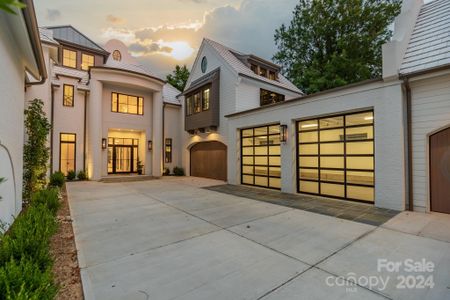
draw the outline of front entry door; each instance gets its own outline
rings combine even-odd
[[[450,213],[450,127],[435,134],[430,137],[430,187],[431,209],[432,211],[444,213]]]
[[[138,139],[133,139],[110,138],[108,149],[108,174],[135,173],[137,170],[138,148]]]

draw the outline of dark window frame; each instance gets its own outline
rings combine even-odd
[[[244,128],[240,130],[240,149],[241,161],[240,165],[241,184],[244,185],[254,186],[277,190],[281,190],[281,188],[275,187],[270,186],[270,178],[280,179],[281,183],[281,143],[268,143],[264,145],[255,145],[254,141],[255,137],[267,137],[267,141],[273,136],[280,137],[280,133],[269,133],[269,127],[274,126],[280,126],[279,123],[265,125],[248,128]],[[255,177],[267,177],[267,186],[258,185],[256,182]],[[256,167],[267,167],[267,175],[257,175],[255,171]],[[260,165],[255,162],[255,157],[267,157],[267,165]],[[280,149],[280,154],[270,154],[270,147],[279,145]],[[255,154],[257,148],[263,148],[267,146],[267,155],[261,155]],[[280,168],[280,176],[276,176],[270,175],[270,168]],[[270,164],[270,157],[280,157],[280,165]],[[244,183],[243,176],[253,176],[253,184]],[[252,145],[244,146],[242,141],[247,138],[252,138],[253,140]],[[266,128],[266,134],[255,134],[255,129],[259,128]],[[244,157],[253,157],[253,164],[248,164],[244,163]],[[253,148],[253,154],[251,155],[244,154],[244,148]],[[253,174],[244,173],[244,167],[253,167]],[[250,136],[244,136],[243,132],[251,129],[254,133]]]
[[[285,95],[274,92],[264,89],[260,89],[260,106],[264,106],[285,101]],[[269,96],[273,94],[275,95],[275,98],[272,97],[272,98],[267,97],[263,94],[267,94]]]
[[[77,137],[76,133],[60,132],[59,137],[59,167],[58,171],[62,172],[61,171],[61,148],[62,144],[74,144],[74,170],[72,170],[76,172],[77,159],[77,151],[76,147]],[[61,138],[63,134],[69,135],[73,135],[75,138],[75,140],[73,141],[62,141]]]
[[[127,94],[116,92],[111,92],[111,112],[116,113],[126,114],[128,115],[143,116],[144,114],[144,97],[140,96]],[[119,95],[130,97],[136,97],[137,99],[137,113],[123,112],[119,111]],[[113,104],[113,100],[114,94],[117,95],[116,107],[116,111],[113,110],[114,105]],[[140,100],[142,103],[142,110],[140,114],[139,110],[139,104]],[[127,100],[127,107],[128,105],[128,98]]]
[[[88,71],[90,66],[85,69],[83,67],[83,56],[88,56],[93,58],[93,62],[92,66],[95,66],[95,55],[88,53],[82,52],[81,55],[81,62],[80,66],[81,70],[86,71]]]
[[[69,48],[63,47],[62,46],[61,55],[61,62],[62,66],[69,68],[76,69],[78,69],[78,52],[77,50],[73,50]],[[67,51],[74,52],[75,54],[75,67],[69,66],[64,64],[64,53],[65,49]]]
[[[185,115],[187,116],[191,116],[209,110],[211,106],[211,89],[212,85],[211,84],[207,84],[195,90],[187,95],[186,94],[186,99],[185,103],[186,103]],[[209,90],[208,108],[204,110],[204,91]],[[198,106],[196,106],[195,96],[198,95],[199,97],[197,102]],[[198,108],[198,110],[195,109]]]
[[[64,84],[63,87],[63,106],[66,107],[74,107],[75,89],[74,85],[66,84]],[[69,97],[65,94],[66,90],[66,87],[71,87],[72,92],[71,99],[71,104],[66,104],[66,98]]]
[[[165,163],[172,163],[173,144],[173,142],[172,138],[166,138],[165,141]]]
[[[375,126],[374,117],[371,123],[352,125],[346,125],[346,116],[368,113],[372,113],[373,118],[375,113],[373,109],[370,110],[366,110],[348,113],[333,114],[320,117],[297,120],[295,124],[296,140],[296,179],[297,193],[316,195],[343,200],[375,204],[375,197],[373,201],[368,200],[356,199],[347,197],[347,186],[364,187],[373,188],[374,197],[376,188],[375,177]],[[347,168],[347,157],[373,157],[373,169],[357,169]],[[347,154],[347,144],[357,142],[373,142],[372,154]],[[373,173],[373,184],[369,184],[347,183],[347,172],[360,172]],[[349,128],[360,128],[362,127],[372,127],[372,132],[373,138],[359,139],[347,139],[348,136],[346,130]],[[340,185],[344,185],[344,197],[335,196],[321,193],[321,183],[325,183]],[[342,157],[344,162],[343,168],[321,168],[320,157]],[[343,143],[344,154],[320,154],[320,144]],[[332,141],[320,141],[320,131],[342,129],[344,134],[340,136],[340,140]],[[343,181],[338,181],[322,180],[320,170],[333,171],[342,171],[344,175]],[[343,125],[329,128],[320,128],[320,120],[333,117],[343,117]],[[318,193],[313,193],[300,191],[300,181],[315,182],[318,184]],[[313,142],[299,142],[299,133],[305,132],[317,132],[317,141]],[[310,167],[300,166],[300,157],[318,157],[318,163],[317,167]],[[300,145],[318,145],[318,150],[317,154],[300,154]],[[300,177],[300,169],[313,170],[317,170],[317,179],[306,179]],[[312,120],[317,121],[318,127],[311,129],[299,130],[299,123]]]

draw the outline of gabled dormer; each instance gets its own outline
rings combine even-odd
[[[84,71],[88,71],[90,67],[95,66],[103,65],[109,55],[109,53],[82,33],[70,25],[65,26],[61,26],[47,27],[44,29],[52,31],[53,39],[59,43],[58,54],[58,59],[61,66]]]

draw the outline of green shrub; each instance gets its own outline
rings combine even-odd
[[[67,180],[71,181],[75,179],[76,177],[76,172],[73,170],[69,170],[67,174]]]
[[[174,175],[177,176],[184,176],[184,172],[183,168],[179,167],[174,167],[173,172]]]
[[[60,206],[59,191],[57,188],[47,188],[49,189],[39,191],[32,196],[32,203],[33,205],[37,205],[41,204],[46,206],[52,213],[55,216]]]
[[[60,188],[64,185],[65,179],[65,177],[63,173],[59,171],[54,173],[50,175],[50,181],[49,185],[52,187],[60,187]]]
[[[49,209],[43,203],[31,206],[16,219],[10,230],[9,234],[2,237],[0,251],[0,266],[13,259],[18,261],[24,258],[29,259],[38,265],[42,271],[52,264],[52,260],[49,251],[49,243],[50,237],[57,231],[57,224],[56,220]]]
[[[87,176],[86,172],[83,171],[79,171],[77,177],[79,180],[87,180]]]
[[[54,299],[58,289],[54,283],[51,268],[47,268],[42,272],[39,266],[28,259],[23,258],[18,261],[11,260],[5,263],[0,269],[0,299],[33,299],[37,300]]]

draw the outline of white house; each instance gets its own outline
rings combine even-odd
[[[0,109],[0,177],[6,179],[0,185],[0,219],[2,223],[10,224],[20,211],[22,207],[22,185],[24,130],[24,109],[25,87],[31,85],[29,77],[34,76],[33,83],[42,83],[46,78],[46,68],[44,63],[41,45],[39,39],[39,34],[32,1],[23,1],[27,6],[24,10],[15,9],[17,15],[9,14],[0,9],[0,68],[2,76],[0,82],[0,101],[2,109]]]
[[[41,28],[41,38],[50,79],[43,86],[27,89],[26,99],[40,98],[44,100],[48,117],[53,125],[50,139],[51,149],[51,171],[74,172],[85,171],[90,179],[97,180],[113,174],[129,174],[138,172],[138,163],[143,164],[143,174],[161,177],[163,168],[171,168],[181,165],[180,149],[181,103],[177,97],[180,92],[140,65],[129,53],[126,45],[117,40],[111,40],[102,47],[71,26],[58,26],[54,27]]]
[[[290,193],[303,193],[369,203],[379,207],[401,210],[433,211],[450,213],[450,35],[449,19],[450,1],[435,0],[426,4],[419,0],[405,0],[401,14],[396,18],[394,36],[383,48],[383,77],[310,95],[304,95],[277,73],[277,66],[238,52],[209,40],[204,41],[195,62],[185,95],[184,111],[185,115],[184,164],[190,174],[214,178],[226,178],[229,183],[277,189]],[[206,91],[207,106],[215,115],[202,107],[205,96]],[[213,106],[213,100],[220,105]]]

